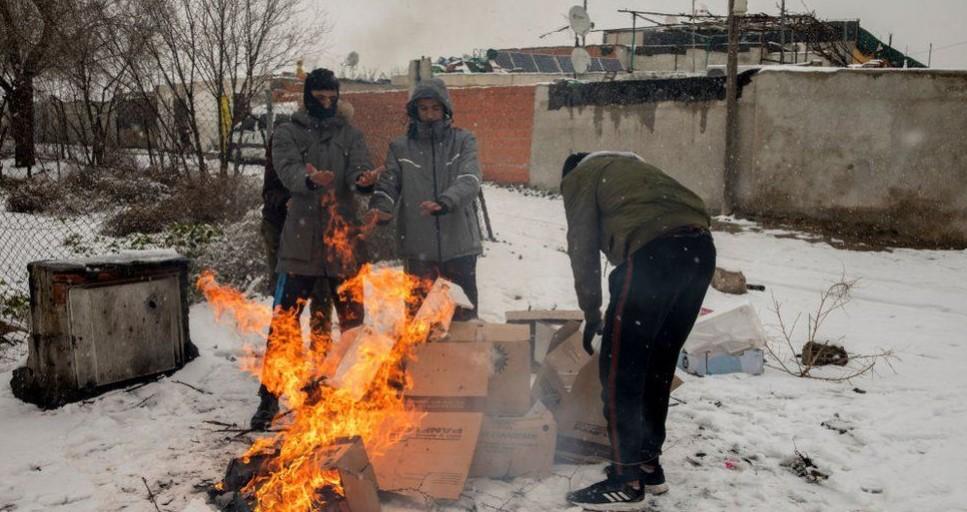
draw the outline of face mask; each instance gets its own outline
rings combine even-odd
[[[333,100],[330,108],[325,108],[310,92],[306,92],[304,99],[304,104],[309,115],[321,120],[327,119],[335,116],[337,110],[338,100],[338,96]]]

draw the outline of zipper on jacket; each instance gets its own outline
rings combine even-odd
[[[431,170],[433,175],[434,193],[434,201],[439,205],[439,196],[437,178],[436,153],[435,148],[436,144],[434,131],[431,124],[431,153],[432,163]],[[442,242],[440,224],[440,216],[435,214],[435,224],[437,244],[438,259],[438,263],[442,265],[443,261],[442,256]]]

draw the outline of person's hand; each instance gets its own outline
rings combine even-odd
[[[379,167],[371,170],[365,171],[356,179],[356,184],[361,187],[368,187],[372,186],[377,182],[380,175],[384,170],[384,166]]]
[[[335,175],[332,171],[326,170],[321,171],[317,169],[310,163],[306,165],[306,173],[309,180],[316,185],[324,187],[328,187],[335,179]]]
[[[287,200],[285,205],[286,207],[286,209],[291,209],[293,203],[293,199],[291,198]]]
[[[427,216],[438,214],[444,211],[444,207],[440,203],[433,201],[425,201],[420,204],[421,214]]]
[[[586,314],[585,323],[583,334],[583,348],[589,355],[593,355],[594,351],[592,346],[592,342],[595,336],[602,334],[603,330],[600,311],[596,311],[590,314]]]
[[[368,211],[365,217],[365,221],[366,225],[381,225],[386,223],[390,221],[393,217],[392,213],[388,213],[378,209],[373,208]]]

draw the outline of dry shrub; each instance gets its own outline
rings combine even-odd
[[[31,179],[12,179],[5,182],[5,187],[7,191],[6,207],[7,211],[15,213],[37,214],[46,212],[50,206],[56,202],[61,193],[57,182],[44,176],[38,176]]]
[[[212,179],[202,182],[180,183],[168,193],[160,194],[151,201],[142,201],[119,211],[107,221],[103,231],[105,235],[119,237],[137,232],[144,233],[158,233],[173,223],[190,224],[217,224],[236,221],[242,219],[248,211],[261,205],[260,187],[256,180],[244,176]]]

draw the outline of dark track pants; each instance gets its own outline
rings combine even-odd
[[[656,239],[634,253],[609,275],[611,300],[606,314],[600,361],[600,373],[603,390],[604,414],[607,421],[612,447],[613,478],[625,481],[639,479],[640,464],[657,460],[666,436],[665,428],[671,385],[679,353],[698,315],[714,271],[716,251],[710,234],[702,230],[675,234]]]
[[[474,307],[473,310],[458,308],[454,315],[454,320],[464,321],[476,318],[478,310],[478,293],[476,281],[476,268],[477,256],[467,256],[455,258],[444,262],[436,262],[416,260],[405,260],[405,271],[410,274],[424,279],[433,280],[440,277],[450,280],[461,287]],[[421,290],[424,296],[430,290]]]
[[[310,309],[312,313],[310,324],[314,340],[321,335],[327,337],[331,335],[332,324],[330,311],[334,304],[341,333],[362,324],[364,312],[363,304],[340,296],[337,290],[344,280],[322,276],[310,276],[279,273],[274,296],[273,310],[277,305],[288,311],[298,307],[295,318],[300,317],[306,301],[311,300]]]

